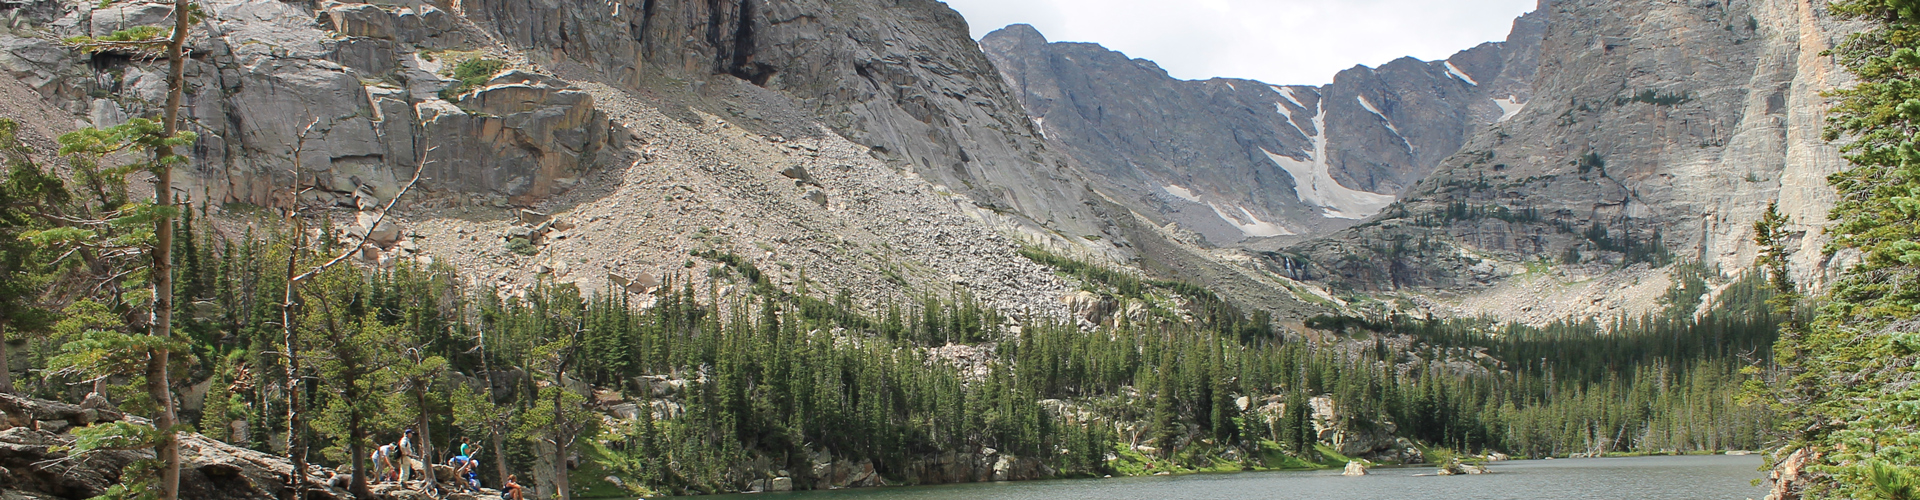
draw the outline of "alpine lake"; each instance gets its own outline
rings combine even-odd
[[[963,484],[722,495],[715,499],[856,500],[882,499],[895,500],[1159,500],[1182,499],[1359,500],[1737,500],[1762,498],[1766,493],[1760,455],[1706,455],[1509,461],[1489,463],[1492,475],[1437,476],[1433,467],[1384,467],[1372,469],[1367,476],[1343,476],[1341,470],[1254,472]]]

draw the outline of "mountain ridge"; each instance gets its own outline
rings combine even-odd
[[[1015,25],[987,34],[980,43],[1016,92],[1046,139],[1075,158],[1122,203],[1160,223],[1177,222],[1222,247],[1250,240],[1294,241],[1340,229],[1375,212],[1452,150],[1475,124],[1491,123],[1506,114],[1493,95],[1519,106],[1527,100],[1525,63],[1544,16],[1531,14],[1517,19],[1509,42],[1489,42],[1456,54],[1457,62],[1398,59],[1376,69],[1360,65],[1340,72],[1327,86],[1283,86],[1242,79],[1178,80],[1152,63],[1087,43],[1051,43],[1029,25]]]

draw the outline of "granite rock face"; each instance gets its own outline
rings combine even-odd
[[[980,42],[1046,138],[1084,165],[1092,180],[1133,209],[1197,232],[1216,245],[1276,237],[1289,241],[1332,232],[1378,211],[1456,150],[1478,129],[1501,120],[1530,99],[1530,81],[1537,64],[1543,13],[1520,17],[1508,41],[1486,43],[1442,61],[1396,60],[1377,68],[1360,66],[1338,73],[1331,84],[1320,86],[1280,86],[1246,79],[1177,80],[1153,63],[1086,43],[1050,43],[1030,25],[1014,25],[989,34]]]
[[[1545,27],[1530,103],[1516,115],[1481,131],[1379,216],[1353,228],[1267,256],[1272,269],[1308,269],[1293,275],[1328,280],[1350,289],[1383,290],[1403,288],[1467,292],[1494,286],[1530,261],[1627,267],[1636,262],[1697,261],[1733,273],[1753,263],[1752,222],[1775,200],[1800,232],[1793,268],[1804,277],[1817,276],[1824,266],[1818,234],[1834,196],[1823,179],[1843,166],[1835,146],[1820,139],[1824,106],[1820,93],[1842,84],[1843,74],[1823,52],[1850,30],[1826,15],[1825,6],[1801,0],[1754,0],[1727,2],[1546,2]]]
[[[616,137],[606,116],[595,109],[591,99],[554,79],[536,83],[492,82],[452,103],[437,93],[451,85],[430,50],[472,48],[470,34],[450,12],[422,2],[323,2],[314,7],[274,0],[210,0],[208,22],[189,41],[187,120],[201,140],[190,150],[199,188],[223,200],[281,206],[290,185],[313,189],[306,196],[339,199],[343,205],[362,191],[382,200],[393,196],[424,160],[428,185],[527,201],[548,196],[594,165],[594,155]],[[92,126],[105,127],[156,113],[165,96],[165,62],[112,53],[84,54],[23,33],[0,33],[0,67],[62,107],[90,117]],[[161,3],[39,0],[7,13],[56,36],[104,35],[123,28],[168,23],[170,7]]]
[[[1096,226],[1081,203],[1084,191],[1061,157],[1046,150],[989,60],[979,50],[960,15],[936,0],[826,0],[710,2],[661,2],[633,0],[606,2],[540,2],[520,0],[474,0],[461,2],[466,17],[495,31],[506,44],[525,51],[535,61],[581,65],[611,84],[641,88],[664,78],[707,92],[726,88],[712,80],[736,78],[789,96],[836,133],[865,146],[892,163],[912,169],[937,184],[969,195],[979,205],[1015,210],[1042,224],[1087,234]],[[737,115],[743,127],[762,126],[761,110],[747,108]]]

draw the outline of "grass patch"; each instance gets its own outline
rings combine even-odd
[[[575,447],[581,456],[577,467],[570,472],[569,479],[573,497],[586,499],[597,498],[632,498],[636,496],[635,492],[609,482],[604,479],[619,474],[603,466],[602,462],[609,459],[603,449],[597,444]],[[624,481],[631,481],[633,478],[620,478]]]
[[[450,102],[458,102],[460,96],[485,83],[494,75],[507,68],[507,62],[502,60],[480,58],[476,57],[458,61],[445,73],[456,81],[453,85],[441,91],[439,95],[443,100]]]
[[[1343,467],[1349,462],[1357,460],[1344,455],[1329,445],[1323,444],[1315,444],[1314,449],[1319,452],[1320,459],[1317,463],[1322,466],[1328,468]]]
[[[536,256],[540,251],[539,247],[531,243],[528,239],[522,238],[515,238],[509,240],[506,246],[508,251],[523,256]]]

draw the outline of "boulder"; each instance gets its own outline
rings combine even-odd
[[[340,34],[352,37],[362,37],[384,39],[394,39],[396,32],[394,15],[379,6],[370,4],[335,4],[325,9],[325,15],[332,29]]]
[[[117,482],[123,466],[152,457],[149,451],[111,451],[92,454],[87,460],[73,460],[55,447],[72,446],[72,437],[26,427],[13,427],[0,432],[0,482],[9,493],[30,498],[86,498],[100,495]],[[288,476],[293,473],[290,465],[279,457],[225,444],[194,433],[184,433],[179,436],[182,455],[181,498],[216,500],[276,500],[287,496]],[[100,417],[107,410],[93,409],[81,410],[73,405],[0,394],[0,399],[24,412],[65,418],[43,419],[69,425],[71,421]],[[329,486],[332,473],[315,468],[307,472],[312,488],[310,499],[344,500],[351,497],[343,490]],[[110,412],[113,421],[122,418],[117,412]]]
[[[1463,462],[1457,458],[1449,461],[1441,466],[1435,474],[1443,476],[1460,475],[1475,475],[1492,473],[1490,470],[1482,466]]]
[[[591,95],[551,78],[514,78],[462,95],[458,106],[438,99],[422,101],[415,107],[427,142],[435,146],[429,152],[426,176],[437,180],[439,187],[475,192],[496,191],[522,203],[553,195],[561,188],[558,179],[579,179],[598,152],[607,147],[612,124],[605,113],[596,108]],[[524,74],[509,72],[501,77]]]
[[[1350,461],[1346,466],[1343,473],[1344,476],[1363,476],[1369,474],[1368,470],[1360,461]]]
[[[164,3],[154,3],[138,2],[95,9],[90,12],[90,35],[96,37],[106,37],[117,31],[140,26],[160,26],[166,24],[171,18],[172,6]]]
[[[793,165],[779,172],[784,176],[795,181],[797,185],[805,186],[810,185],[816,187],[824,187],[801,165]]]
[[[1083,290],[1064,296],[1060,300],[1074,316],[1095,325],[1104,324],[1109,317],[1119,310],[1119,303],[1113,296],[1095,293]]]
[[[21,37],[0,33],[0,68],[22,82],[43,93],[54,92],[61,79],[61,75],[69,69],[77,59],[73,57],[73,51],[55,42],[38,38]]]
[[[376,212],[360,212],[357,216],[358,224],[349,230],[356,236],[365,235],[367,242],[384,249],[391,248],[400,240],[401,230],[390,218],[383,218]]]

